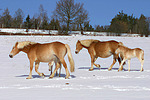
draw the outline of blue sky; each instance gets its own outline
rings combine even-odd
[[[110,25],[110,23],[111,19],[115,17],[116,13],[117,15],[122,9],[126,14],[131,15],[133,14],[136,18],[139,18],[141,14],[143,14],[147,17],[150,17],[150,0],[75,0],[75,2],[79,2],[84,3],[84,7],[89,13],[90,20],[90,24],[94,26],[97,25]],[[0,0],[0,9],[3,9],[1,10],[0,11],[0,16],[3,12],[5,8],[6,10],[7,6],[9,10],[11,15],[13,16],[15,12],[19,8],[21,8],[23,11],[25,15],[26,18],[28,14],[32,17],[33,15],[38,13],[40,4],[42,4],[44,8],[47,12],[49,17],[49,19],[52,14],[52,10],[53,12],[56,7],[56,2],[60,0]]]

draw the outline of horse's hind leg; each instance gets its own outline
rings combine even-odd
[[[61,67],[63,66],[60,65],[59,73],[59,77],[60,77],[61,71]]]
[[[130,59],[128,59],[128,71],[130,71]]]
[[[143,68],[144,60],[141,60],[141,71],[140,69],[141,72],[145,70]]]
[[[110,71],[116,62],[116,60],[117,59],[113,58],[113,62],[109,68],[107,69]]]
[[[66,63],[63,59],[62,63],[65,69],[66,73],[66,77],[64,78],[68,79],[70,75],[70,74],[67,67]]]
[[[57,63],[55,69],[52,74],[51,74],[49,78],[53,78],[54,76],[54,75],[60,66],[59,63]]]
[[[140,58],[139,59],[141,63],[141,69],[140,70],[141,72],[145,70],[143,69],[144,59]]]
[[[101,65],[97,64],[94,63],[95,66],[99,68],[101,67],[99,66]],[[95,57],[94,62],[97,60],[97,57]]]
[[[49,68],[49,72],[50,70],[51,72],[50,76],[52,73],[53,66],[52,62],[50,62],[48,64]]]
[[[68,70],[67,65],[64,59],[65,58],[61,59],[60,60],[64,67],[66,72],[66,77],[64,78],[68,79],[70,75],[69,71]],[[60,67],[62,66],[60,65],[59,63]]]
[[[39,75],[40,76],[45,77],[44,73],[40,73],[38,70],[39,66],[39,62],[35,62],[35,70]]]
[[[120,58],[119,57],[119,55],[114,53],[113,54],[113,62],[109,68],[107,69],[110,71],[116,62],[116,59]]]

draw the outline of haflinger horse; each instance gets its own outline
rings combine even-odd
[[[128,71],[130,71],[130,62],[131,58],[137,57],[141,63],[141,70],[139,71],[143,71],[144,57],[144,51],[143,50],[139,48],[131,49],[125,46],[121,46],[121,44],[116,51],[116,53],[118,53],[122,55],[123,55],[123,59],[118,70],[119,72],[122,68],[123,70],[122,65],[127,59],[128,61]]]
[[[96,61],[98,57],[104,58],[111,57],[109,56],[113,55],[113,62],[109,68],[107,69],[110,70],[111,70],[113,66],[116,62],[116,59],[118,59],[120,65],[121,61],[121,59],[118,54],[115,53],[115,52],[119,45],[123,45],[123,43],[122,42],[118,42],[113,40],[109,41],[102,41],[90,39],[86,39],[88,40],[78,40],[76,44],[76,48],[75,52],[76,54],[80,52],[79,51],[83,48],[86,48],[87,49],[89,54],[90,54],[91,60],[91,68],[88,70],[91,71],[94,69],[93,66],[94,65],[99,68],[100,68],[100,65],[98,64],[93,63]]]
[[[22,42],[16,42],[15,46],[13,47],[11,53],[10,51],[9,57],[12,58],[21,51],[25,52],[27,55],[29,59],[30,63],[30,72],[28,77],[27,78],[27,79],[31,79],[32,77],[32,72],[34,61],[35,63],[35,70],[39,75],[43,77],[44,75],[44,74],[39,72],[38,69],[40,61],[41,62],[48,62],[48,63],[53,61],[54,59],[59,58],[60,61],[63,65],[65,69],[66,73],[66,77],[64,78],[68,79],[70,75],[69,71],[68,70],[67,65],[64,59],[65,55],[68,54],[68,57],[70,65],[70,71],[73,72],[74,72],[74,62],[69,45],[68,44],[64,44],[60,42],[55,42],[42,44],[28,41],[24,41]],[[49,78],[53,78],[55,73],[58,69],[60,67],[60,63],[57,63],[57,66],[52,74],[51,74]]]
[[[62,66],[60,59],[55,55],[54,54],[54,59],[50,62],[48,63],[49,69],[50,72],[51,70],[51,76],[52,74],[53,65],[55,64],[55,69],[57,66],[58,63],[60,67],[59,72],[59,76],[60,78],[61,70],[61,64]],[[56,77],[58,74],[56,70],[56,72]]]

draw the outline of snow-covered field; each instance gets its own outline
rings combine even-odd
[[[0,100],[51,100],[49,99],[56,100],[75,100],[79,99],[86,100],[141,100],[150,100],[150,57],[150,38],[132,37],[118,37],[86,36],[44,36],[46,37],[38,36],[16,36],[18,37],[12,36],[0,36]],[[50,73],[48,70],[48,63],[41,63],[40,66],[39,71],[44,73],[46,76],[45,78],[39,77],[37,73],[33,69],[33,78],[29,80],[26,79],[29,73],[29,64],[28,59],[25,53],[21,52],[12,59],[11,60],[8,56],[12,48],[16,41],[30,41],[43,43],[55,41],[60,41],[70,45],[72,53],[75,63],[75,72],[71,73],[70,79],[65,79],[65,70],[66,69],[62,68],[61,77],[56,76],[52,79],[48,79]],[[82,49],[79,54],[76,55],[74,52],[75,51],[76,43],[78,39],[97,39],[103,41],[111,40],[115,40],[123,42],[127,46],[131,48],[137,47],[142,48],[145,52],[145,56],[144,71],[140,73],[140,62],[136,58],[131,60],[131,71],[129,72],[127,71],[128,67],[128,63],[123,67],[126,70],[119,72],[117,70],[120,64],[116,63],[111,72],[106,69],[111,65],[112,61],[112,57],[106,58],[104,59],[100,58],[95,62],[101,64],[101,70],[95,67],[94,71],[87,71],[90,67],[90,57],[86,49]],[[65,58],[69,69],[68,57]]]

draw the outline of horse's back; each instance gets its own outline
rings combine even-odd
[[[67,51],[66,52],[66,48],[64,44],[60,42],[52,42],[52,43],[38,44],[34,47],[36,50],[36,56],[39,61],[46,62],[52,58],[53,58],[53,56],[54,54],[59,57],[64,57],[65,56]]]
[[[67,50],[65,46],[66,45],[60,42],[53,42],[49,45],[51,45],[50,48],[51,50],[52,48],[57,55],[59,54],[63,54],[61,53],[66,54]]]
[[[143,60],[144,58],[144,50],[143,50],[139,48],[136,48],[134,49],[137,57],[140,57],[141,56]]]
[[[111,41],[97,42],[95,46],[95,49],[99,49],[100,51],[103,50],[103,51],[110,50],[116,50],[118,48],[119,42],[112,40]]]
[[[111,56],[114,52],[115,54],[115,52],[118,47],[119,43],[117,41],[111,40],[112,41],[108,41],[100,42],[100,41],[96,43],[93,43],[93,46],[97,56],[104,58]]]
[[[60,42],[51,42],[53,43],[49,43],[41,44],[37,45],[39,51],[40,50],[48,50],[46,49],[51,50],[55,50],[56,51],[57,50],[64,49],[65,46],[66,45]]]

